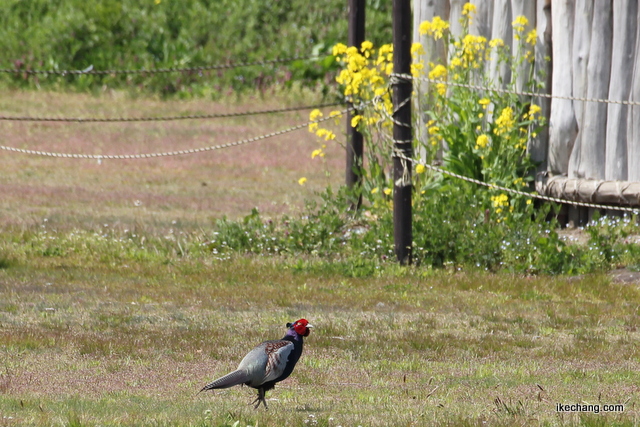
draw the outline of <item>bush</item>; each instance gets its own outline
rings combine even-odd
[[[332,0],[316,3],[299,0],[269,2],[260,0],[185,0],[181,1],[157,0],[8,0],[0,10],[0,61],[3,68],[69,70],[82,70],[90,66],[98,70],[125,69],[133,70],[178,67],[193,67],[232,62],[250,62],[266,59],[328,54],[328,46],[347,38],[347,3],[341,0]],[[224,97],[236,91],[267,87],[274,84],[289,84],[294,80],[311,85],[326,83],[327,72],[336,67],[332,57],[323,61],[313,62],[297,61],[279,66],[246,67],[223,71],[216,70],[199,73],[125,74],[67,76],[16,74],[4,74],[2,78],[9,86],[28,87],[40,86],[78,90],[98,90],[104,86],[167,95]],[[367,9],[367,29],[376,41],[390,38],[391,18],[389,2],[372,2]]]

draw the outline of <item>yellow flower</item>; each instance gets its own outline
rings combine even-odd
[[[502,111],[499,117],[495,120],[496,127],[494,130],[494,134],[499,135],[509,131],[514,127],[515,123],[512,107],[505,107]]]
[[[371,190],[371,194],[375,194],[379,192],[379,188],[377,187],[376,187]]]
[[[327,141],[335,139],[336,135],[328,129],[321,128],[316,131],[316,135],[321,138],[323,138]]]
[[[453,57],[450,62],[450,66],[452,69],[463,65],[462,60],[458,57]]]
[[[426,21],[422,22],[419,27],[419,31],[421,35],[425,35],[433,36],[434,39],[437,40],[443,37],[445,31],[449,28],[449,24],[438,16],[434,17],[432,22]]]
[[[361,45],[361,52],[365,53],[365,55],[367,56],[369,55],[366,55],[367,52],[372,50],[374,46],[372,42],[368,41],[363,41]]]
[[[536,29],[533,29],[527,34],[525,42],[532,45],[535,45],[536,43],[537,37],[537,33]]]
[[[384,192],[385,195],[390,195],[392,192],[392,190],[388,188],[385,188],[383,192]]]
[[[489,43],[489,45],[491,48],[502,47],[504,46],[504,42],[502,39],[498,38],[494,39],[492,39]]]
[[[519,15],[512,23],[512,25],[515,31],[519,33],[523,31],[524,31],[524,29],[528,24],[528,20],[525,16]]]
[[[476,12],[476,7],[474,4],[470,3],[466,3],[463,7],[462,15],[465,16],[470,15]]]
[[[311,155],[312,159],[318,156],[323,157],[324,157],[324,153],[323,153],[322,149],[317,149],[313,151]]]
[[[387,75],[391,75],[393,72],[393,63],[389,63],[385,68],[385,74]]]
[[[467,34],[462,40],[462,54],[463,58],[468,64],[472,64],[474,68],[478,68],[479,65],[476,61],[476,56],[481,53],[485,50],[487,41],[485,37],[481,36],[475,36],[471,34]]]
[[[424,65],[422,61],[416,63],[412,63],[410,66],[411,74],[415,77],[419,77],[422,73],[422,71],[424,67]]]
[[[305,177],[301,177],[298,181],[299,185],[303,185],[307,182],[307,178]]]
[[[528,114],[529,118],[533,118],[533,116],[541,111],[541,107],[535,104],[531,104],[529,110]]]
[[[347,47],[347,46],[341,43],[337,43],[334,47],[333,45],[332,52],[333,56],[337,56],[346,53]]]
[[[426,167],[422,164],[417,164],[415,169],[417,174],[421,174],[425,172],[426,171]]]
[[[428,129],[428,133],[431,135],[437,135],[439,133],[440,129],[438,126],[430,126]]]
[[[393,52],[393,44],[389,43],[382,45],[379,49],[379,55],[382,56],[386,55]]]
[[[432,80],[439,79],[446,77],[447,73],[447,69],[444,65],[439,64],[438,65],[432,68],[428,75],[428,78]]]
[[[330,112],[329,117],[333,117],[334,119],[335,124],[337,125],[340,123],[343,112],[335,110]]]
[[[491,196],[492,204],[493,202],[493,207],[497,207],[508,206],[509,204],[507,195],[505,193],[495,196]]]
[[[475,148],[477,149],[480,148],[485,148],[489,143],[490,142],[488,136],[484,134],[482,134],[477,137],[476,142]]]
[[[361,115],[355,115],[351,120],[351,126],[354,128],[356,128],[361,120],[363,119],[363,116]]]
[[[491,102],[490,99],[486,98],[483,98],[478,101],[480,105],[482,105],[484,110],[485,110],[490,103]]]
[[[446,84],[442,83],[438,83],[437,85],[436,83],[436,88],[439,95],[444,96],[446,93]]]
[[[315,121],[319,118],[323,116],[323,114],[319,109],[315,109],[310,112],[309,119],[311,121]]]
[[[527,205],[530,205],[532,202],[531,198],[530,200],[529,198],[526,202]]]
[[[411,55],[424,55],[425,53],[424,49],[421,43],[417,42],[414,42],[411,47]]]

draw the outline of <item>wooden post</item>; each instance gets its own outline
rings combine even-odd
[[[411,162],[395,155],[393,160],[394,192],[393,198],[394,234],[395,252],[399,262],[404,265],[411,263],[412,245],[412,182],[411,178],[412,166]],[[408,158],[412,158],[412,140],[413,136],[411,110],[412,80],[398,78],[393,87],[393,93],[394,123],[393,127],[394,147],[396,153]],[[393,58],[394,74],[410,75],[412,34],[411,0],[393,0],[393,45],[394,53]]]
[[[347,136],[346,153],[346,184],[348,188],[352,189],[359,186],[361,182],[361,172],[363,156],[363,135],[351,126],[352,117],[358,114],[358,111],[348,111],[346,119]],[[365,39],[365,0],[349,0],[349,18],[348,41],[348,46],[356,46],[359,50],[362,43]],[[350,207],[351,210],[356,210],[360,207],[362,200],[361,191],[359,191],[357,199],[353,201]],[[352,107],[351,102],[347,106]]]

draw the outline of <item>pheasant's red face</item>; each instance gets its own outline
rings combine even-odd
[[[301,319],[293,323],[292,327],[295,331],[297,333],[302,336],[307,337],[310,333],[310,329],[308,329],[314,327],[313,326],[309,324],[309,322],[305,319]]]

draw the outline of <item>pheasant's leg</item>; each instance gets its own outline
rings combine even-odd
[[[266,403],[265,394],[265,392],[263,388],[259,388],[258,391],[258,396],[252,403],[252,404],[257,402],[257,403],[254,407],[254,409],[256,409],[260,406],[261,402],[264,405],[265,409],[269,409]]]

